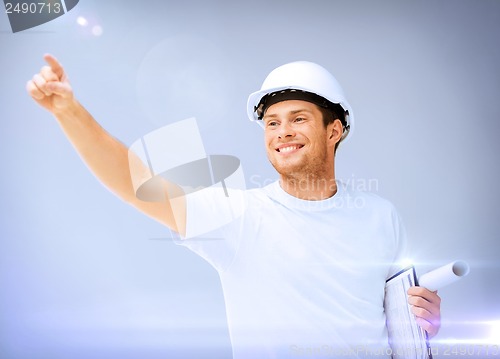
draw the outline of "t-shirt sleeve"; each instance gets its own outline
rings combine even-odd
[[[239,226],[241,217],[245,209],[245,191],[236,189],[224,188],[220,184],[186,195],[186,235],[174,242],[187,247],[205,259],[218,270],[223,270],[231,264],[239,244]]]

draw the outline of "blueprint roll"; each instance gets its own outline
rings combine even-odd
[[[468,274],[470,270],[468,263],[464,261],[458,260],[438,268],[425,274],[420,277],[419,281],[419,285],[428,289],[432,291],[436,291],[462,278]]]

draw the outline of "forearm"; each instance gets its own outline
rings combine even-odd
[[[103,184],[122,199],[128,202],[134,200],[135,196],[129,169],[128,156],[128,150],[126,146],[112,136],[99,125],[88,111],[78,102],[78,101],[73,100],[70,106],[61,111],[54,114],[65,134],[88,167]]]

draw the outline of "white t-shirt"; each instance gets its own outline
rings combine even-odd
[[[395,208],[387,201],[374,194],[352,191],[339,183],[337,194],[328,199],[317,201],[302,200],[288,194],[280,186],[278,181],[265,187],[245,191],[231,190],[228,198],[220,188],[205,189],[187,196],[187,237],[180,242],[207,260],[218,271],[223,289],[234,359],[296,358],[305,357],[310,358],[351,356],[385,358],[385,351],[388,347],[383,305],[385,280],[397,269],[394,265],[403,251],[405,240],[404,230]]]

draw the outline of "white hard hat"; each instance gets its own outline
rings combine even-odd
[[[349,133],[352,133],[354,124],[353,112],[345,97],[343,90],[337,80],[325,69],[321,66],[312,62],[302,61],[297,61],[283,65],[273,70],[265,79],[260,90],[251,94],[248,99],[247,106],[247,114],[251,121],[261,120],[263,113],[263,103],[260,103],[266,95],[284,92],[287,90],[297,90],[301,93],[315,94],[321,98],[327,100],[333,104],[338,104],[343,108],[345,117],[344,132],[341,140],[345,139]],[[314,102],[305,97],[306,101]]]

